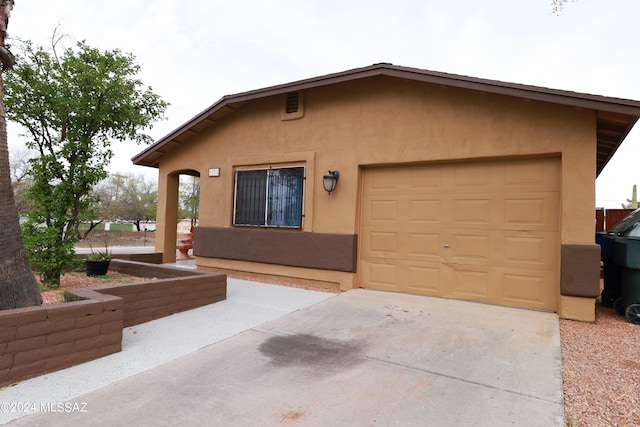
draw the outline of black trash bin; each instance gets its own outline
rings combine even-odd
[[[614,308],[614,302],[622,296],[621,285],[621,270],[615,263],[613,258],[615,238],[609,236],[607,232],[596,232],[596,243],[600,245],[601,249],[601,255],[603,274],[603,280],[604,284],[601,296],[602,305],[610,308]]]
[[[621,314],[625,314],[628,319],[633,323],[640,323],[640,238],[636,237],[618,237],[615,242],[614,249],[614,262],[621,268],[621,277],[622,303],[617,305],[616,308]]]
[[[619,313],[625,315],[633,323],[640,323],[640,208],[632,213],[615,226],[609,233],[608,231],[606,238],[613,241],[613,261],[615,266],[619,269],[620,279],[620,296],[614,301],[614,306]]]

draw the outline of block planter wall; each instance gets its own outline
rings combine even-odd
[[[125,284],[106,285],[94,288],[97,292],[122,298],[124,302],[124,327],[128,327],[183,311],[214,303],[226,299],[226,274],[200,272],[194,270],[148,264],[133,261],[117,260],[112,260],[110,270],[142,277],[151,277],[157,280]]]
[[[90,289],[77,289],[68,292],[77,301],[54,305],[0,311],[0,387],[12,383],[82,363],[121,351],[123,328],[226,299],[226,274],[208,273],[124,260],[112,260],[110,270],[158,279],[152,281],[102,286]]]
[[[78,291],[88,299],[64,304],[0,311],[0,386],[72,366],[120,351],[122,347],[123,311],[124,303],[121,298],[105,295],[87,289]]]
[[[148,263],[155,264],[162,264],[162,260],[163,254],[161,253],[156,252],[152,253],[128,254],[125,253],[123,254],[120,253],[112,254],[112,259],[118,259]],[[88,254],[79,254],[77,258],[83,259],[87,258]]]

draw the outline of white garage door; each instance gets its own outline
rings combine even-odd
[[[364,169],[362,178],[361,225],[359,280],[360,287],[461,299],[505,305],[556,311],[559,292],[560,210],[560,161],[557,157],[536,159],[401,166]]]

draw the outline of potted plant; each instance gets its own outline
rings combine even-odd
[[[87,255],[85,262],[87,276],[107,275],[107,274],[111,259],[111,254],[108,250],[108,235],[107,230],[105,230],[104,237],[104,241],[105,251],[95,252],[89,240],[89,246],[91,250],[91,254]]]
[[[111,257],[111,253],[106,250],[101,252],[93,252],[87,256],[85,262],[86,268],[86,272],[87,276],[106,275],[110,264]]]

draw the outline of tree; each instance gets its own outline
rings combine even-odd
[[[637,191],[637,187],[634,183],[632,190],[632,197],[631,199],[627,199],[627,203],[626,204],[622,204],[622,208],[625,209],[638,209]]]
[[[565,4],[569,2],[570,1],[576,1],[574,0],[552,0],[552,12],[557,15],[558,14],[564,9]]]
[[[5,40],[9,14],[14,2],[10,0],[1,0],[0,5],[0,157],[0,231],[0,261],[0,310],[42,305],[42,299],[35,276],[31,270],[23,242],[11,184],[6,126],[6,118],[3,95],[4,89],[4,71],[9,69],[14,65],[13,57],[5,44]]]
[[[200,183],[199,177],[193,176],[187,176],[184,180],[182,175],[180,181],[180,189],[179,193],[180,199],[180,207],[179,214],[180,218],[187,218],[191,220],[191,225],[195,226],[197,222],[199,205]]]
[[[82,235],[78,235],[78,238],[86,238],[94,228],[104,221],[114,221],[120,219],[124,204],[122,196],[122,189],[123,175],[118,174],[108,176],[97,184],[92,192],[92,199],[95,201],[89,214],[92,216],[83,218],[83,222],[89,222],[90,226]]]
[[[16,208],[19,215],[26,215],[30,208],[31,204],[27,197],[27,193],[32,184],[29,161],[30,155],[27,150],[15,150],[9,155],[10,165],[10,173]]]
[[[103,51],[90,47],[83,41],[77,42],[73,48],[59,48],[62,38],[54,32],[51,49],[47,50],[28,41],[21,43],[20,61],[7,80],[7,105],[8,117],[26,128],[26,146],[36,151],[37,155],[31,162],[33,185],[27,194],[33,204],[23,229],[26,247],[33,267],[41,274],[44,283],[57,287],[62,273],[77,262],[73,248],[77,240],[81,219],[91,216],[91,209],[95,202],[92,192],[95,185],[107,176],[106,168],[112,157],[111,142],[115,140],[147,143],[153,141],[144,131],[154,122],[162,117],[168,104],[136,78],[140,68],[131,54],[124,54],[117,49]]]
[[[117,220],[133,223],[140,232],[140,222],[155,219],[157,206],[157,187],[155,183],[147,182],[143,175],[125,174],[120,173],[111,175],[97,186],[94,193],[94,197],[98,202],[95,207],[95,218],[87,219],[98,219],[98,223],[104,220]]]
[[[141,222],[153,220],[156,218],[157,204],[157,185],[151,182],[147,182],[142,175],[138,177],[132,177],[125,182],[124,193],[124,197],[125,207],[122,214],[122,218],[133,223],[136,227],[138,231],[141,231],[140,226]]]

